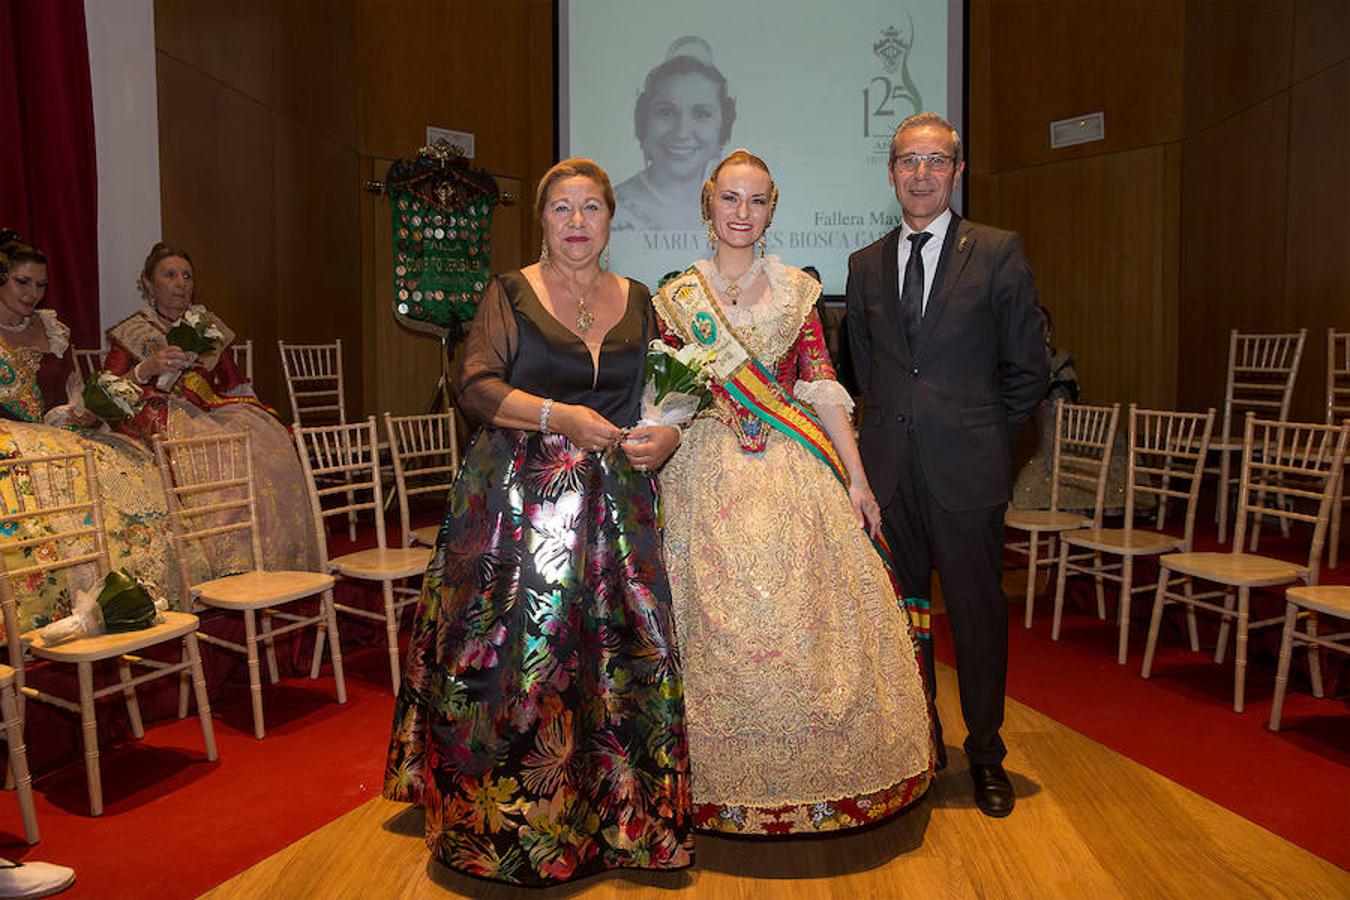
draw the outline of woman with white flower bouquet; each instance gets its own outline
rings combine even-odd
[[[139,411],[141,389],[105,372],[85,387],[76,371],[70,348],[70,332],[51,309],[41,308],[50,281],[46,254],[11,231],[0,231],[0,455],[28,457],[93,450],[112,564],[143,581],[166,586],[173,605],[178,606],[180,589],[167,541],[156,539],[167,526],[166,500],[154,458],[139,443],[110,430],[100,419],[114,423]],[[74,592],[62,577],[32,579],[16,587],[20,629],[40,627],[69,614]],[[21,495],[38,488],[23,478],[19,484],[0,479],[0,508],[13,509]],[[43,544],[20,549],[0,549],[25,560],[44,551]],[[0,531],[0,542],[36,536],[14,532]]]
[[[148,306],[108,330],[110,350],[103,368],[138,384],[144,406],[137,414],[117,423],[115,427],[149,446],[155,434],[182,437],[244,431],[250,433],[265,568],[307,570],[317,566],[317,548],[300,463],[289,434],[272,409],[260,402],[227,349],[235,335],[215,314],[194,302],[195,280],[192,262],[186,251],[161,242],[154,246],[145,260],[138,286]],[[243,563],[223,546],[213,568],[222,572]]]
[[[895,813],[923,796],[933,775],[934,754],[927,703],[911,630],[879,542],[880,512],[865,475],[851,429],[852,400],[835,378],[815,308],[821,285],[807,274],[764,253],[764,238],[779,195],[764,161],[740,149],[716,166],[701,198],[713,253],[664,285],[654,301],[668,343],[707,376],[713,401],[689,423],[679,448],[661,473],[667,562],[685,679],[695,827],[750,836],[809,834],[866,826]]]

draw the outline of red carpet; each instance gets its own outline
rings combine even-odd
[[[1249,654],[1245,713],[1232,712],[1233,681],[1232,642],[1222,667],[1212,662],[1217,617],[1200,612],[1201,652],[1191,653],[1186,640],[1183,614],[1176,606],[1167,609],[1150,680],[1139,677],[1153,597],[1134,600],[1127,665],[1116,665],[1115,592],[1107,587],[1108,622],[1097,620],[1088,578],[1071,580],[1060,641],[1049,639],[1054,597],[1038,599],[1033,629],[1023,629],[1020,601],[1011,610],[1008,695],[1228,809],[1347,869],[1350,863],[1350,700],[1346,696],[1346,667],[1334,652],[1323,652],[1326,698],[1311,697],[1304,652],[1295,652],[1280,733],[1267,730],[1277,662],[1279,627],[1253,636]],[[944,616],[934,627],[938,660],[955,664]],[[1344,552],[1338,570],[1323,572],[1322,583],[1350,583],[1350,565]],[[1262,540],[1261,553],[1297,558],[1277,536]],[[1266,609],[1283,610],[1282,594],[1263,597]],[[1145,566],[1136,583],[1153,579],[1152,566]],[[1197,550],[1223,549],[1197,540]]]
[[[27,733],[41,841],[31,848],[24,842],[17,803],[12,793],[0,801],[5,812],[0,833],[0,857],[49,861],[76,868],[76,886],[60,896],[97,898],[196,897],[370,799],[380,792],[393,709],[383,626],[339,614],[348,702],[338,705],[328,659],[317,681],[307,677],[314,632],[296,632],[276,642],[282,682],[262,686],[267,737],[255,740],[246,671],[241,658],[203,643],[202,649],[213,714],[219,760],[207,763],[196,711],[183,721],[175,719],[177,685],[156,681],[138,690],[147,731],[143,741],[130,740],[124,706],[110,699],[98,704],[105,814],[90,818],[78,718],[30,701]],[[350,583],[338,583],[338,601],[379,608],[379,591]],[[354,544],[335,531],[328,541],[334,555],[375,544],[372,528]],[[209,630],[229,636],[230,625],[215,620]],[[389,545],[400,546],[400,530],[391,522]],[[52,772],[53,760],[70,760]],[[96,673],[96,684],[112,675]]]
[[[338,707],[327,667],[318,682],[295,674],[263,690],[269,732],[264,742],[253,739],[246,681],[236,662],[206,649],[220,760],[206,763],[196,719],[151,721],[154,711],[172,708],[171,699],[142,692],[148,735],[138,743],[116,737],[126,718],[118,703],[105,703],[99,710],[113,736],[102,755],[106,813],[99,819],[88,818],[83,765],[76,754],[36,756],[38,817],[44,840],[32,849],[24,844],[14,795],[5,797],[0,855],[50,861],[75,866],[79,878],[69,897],[195,897],[378,794],[392,708],[380,630],[342,619],[349,703]],[[1061,642],[1049,640],[1050,605],[1042,601],[1034,630],[1025,631],[1014,605],[1009,695],[1343,867],[1350,867],[1350,777],[1350,716],[1345,699],[1312,699],[1304,675],[1292,683],[1281,734],[1266,731],[1273,677],[1272,640],[1254,641],[1246,714],[1230,712],[1232,661],[1221,667],[1186,649],[1178,615],[1165,630],[1152,680],[1138,677],[1148,603],[1138,603],[1129,666],[1115,666],[1115,628],[1077,609],[1067,616]],[[284,668],[296,674],[309,657],[312,638],[279,645]],[[939,659],[952,662],[947,628],[937,623]],[[1350,562],[1323,581],[1350,581]],[[57,771],[46,772],[56,757],[71,760]]]
[[[379,794],[393,705],[388,685],[387,656],[379,646],[346,653],[348,703],[338,706],[328,666],[318,681],[296,676],[263,688],[268,732],[264,741],[253,738],[247,682],[236,678],[212,704],[220,759],[206,763],[197,718],[147,724],[146,738],[102,752],[102,775],[106,808],[102,818],[89,818],[83,761],[76,761],[38,780],[36,798],[42,841],[31,849],[23,841],[16,800],[8,794],[0,855],[60,863],[77,869],[77,885],[61,896],[98,898],[195,897]],[[115,717],[124,710],[106,703],[100,715]]]

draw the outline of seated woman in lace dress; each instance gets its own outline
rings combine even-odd
[[[118,425],[124,432],[148,444],[157,433],[173,438],[247,431],[250,435],[264,568],[279,570],[312,570],[319,564],[311,508],[296,448],[284,424],[256,398],[247,379],[238,372],[228,347],[234,333],[216,316],[194,302],[196,280],[191,259],[184,250],[158,242],[146,257],[138,285],[148,305],[108,330],[110,350],[103,368],[131,379],[141,386],[145,406],[137,416]],[[223,336],[213,349],[197,357],[167,342],[167,331],[189,310],[204,313]],[[223,559],[217,562],[217,569],[235,567]]]
[[[166,500],[154,458],[135,442],[107,431],[91,413],[67,403],[80,386],[70,350],[70,332],[53,310],[40,308],[50,283],[47,257],[40,249],[21,240],[14,231],[0,232],[0,456],[10,457],[83,452],[92,448],[102,500],[112,566],[125,569],[176,603],[180,600],[178,579],[169,554]],[[85,587],[65,579],[37,579],[17,587],[18,628],[23,632],[69,614],[73,587]],[[17,492],[32,489],[33,485],[16,485],[0,481],[0,507],[13,510]],[[11,552],[30,556],[39,548]]]
[[[763,160],[740,149],[721,162],[704,188],[702,208],[715,239],[713,255],[664,285],[654,302],[669,344],[701,343],[734,370],[713,379],[714,404],[690,423],[680,447],[661,473],[666,522],[665,546],[684,672],[696,827],[748,835],[813,833],[863,826],[895,813],[925,794],[934,770],[934,750],[927,702],[909,623],[887,565],[868,537],[879,535],[879,512],[858,455],[850,425],[851,399],[835,379],[814,307],[821,285],[802,271],[755,252],[773,213],[778,193]]]

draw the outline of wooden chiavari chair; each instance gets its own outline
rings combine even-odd
[[[1129,448],[1124,527],[1109,529],[1097,527],[1061,534],[1052,639],[1059,640],[1067,574],[1074,573],[1112,581],[1119,585],[1118,620],[1118,663],[1124,665],[1127,656],[1131,601],[1135,593],[1154,591],[1155,584],[1134,586],[1133,577],[1136,558],[1191,549],[1202,472],[1215,415],[1214,408],[1203,414],[1140,409],[1134,404],[1129,405]],[[1153,530],[1135,526],[1136,497],[1152,495],[1158,500]],[[1168,500],[1184,503],[1184,528],[1181,537],[1164,532]],[[1102,564],[1098,555],[1087,565],[1070,560],[1072,548],[1119,558],[1119,562]],[[1188,609],[1192,648],[1198,648],[1193,611]]]
[[[15,687],[16,669],[7,665],[0,665],[0,710],[3,714],[3,726],[8,748],[10,772],[18,798],[26,839],[29,844],[35,844],[41,839],[36,817],[31,775],[27,762],[27,756],[24,738],[24,723],[19,713]]]
[[[94,374],[102,369],[102,351],[98,349],[86,349],[72,348],[76,369],[83,381],[87,381]]]
[[[1119,403],[1109,407],[1066,403],[1057,400],[1055,412],[1055,434],[1052,465],[1050,509],[1046,510],[1025,510],[1011,507],[1006,510],[1004,522],[1007,527],[1028,533],[1028,541],[1010,541],[1006,547],[1027,558],[1027,582],[1025,596],[1025,628],[1031,628],[1038,569],[1053,566],[1056,559],[1055,536],[1083,528],[1101,528],[1106,480],[1119,417]],[[1091,516],[1059,509],[1062,487],[1071,484],[1090,491],[1094,501]],[[1104,597],[1099,579],[1097,590],[1100,616],[1104,617]],[[1040,556],[1042,534],[1046,536],[1046,555]]]
[[[1316,585],[1337,475],[1344,463],[1349,425],[1335,426],[1259,420],[1250,412],[1246,419],[1235,537],[1231,553],[1196,552],[1164,554],[1159,560],[1160,570],[1141,675],[1150,676],[1164,605],[1175,602],[1217,613],[1222,616],[1214,662],[1223,662],[1231,623],[1236,620],[1234,710],[1243,711],[1248,637],[1251,630],[1284,622],[1283,616],[1250,622],[1250,593],[1253,588],[1276,587],[1301,581],[1306,585]],[[1300,522],[1312,526],[1307,563],[1301,564],[1241,551],[1250,517],[1266,516],[1289,522]],[[1178,594],[1168,590],[1171,579],[1176,576],[1223,585],[1219,592]],[[1208,601],[1222,596],[1222,606]]]
[[[236,367],[241,374],[252,383],[254,375],[253,354],[253,341],[249,339],[244,341],[236,341],[230,344],[230,348]]]
[[[303,344],[278,341],[284,377],[293,415],[293,428],[297,428],[347,423],[341,339],[328,343]],[[350,540],[356,541],[356,516],[349,516],[348,531]]]
[[[14,584],[36,573],[47,577],[62,570],[72,593],[78,585],[98,592],[110,569],[103,515],[92,451],[85,452],[0,460],[0,482],[10,489],[0,491],[0,526],[8,533],[0,543],[0,590],[14,684],[21,698],[38,700],[80,716],[91,816],[102,815],[103,803],[95,702],[108,695],[122,694],[135,739],[145,736],[135,687],[155,679],[189,674],[198,700],[200,724],[208,760],[216,760],[217,751],[197,639],[199,619],[193,614],[165,610],[159,623],[143,630],[87,637],[49,645],[36,629],[21,636],[33,655],[41,660],[76,666],[78,703],[27,685]],[[141,650],[176,641],[181,644],[181,661],[173,663],[142,657]],[[115,660],[119,677],[117,683],[95,689],[94,664]],[[23,708],[21,700],[15,712],[22,726]],[[133,676],[133,665],[147,671]]]
[[[1350,331],[1327,330],[1327,346],[1326,424],[1334,424],[1350,417]],[[1334,568],[1338,567],[1342,520],[1347,496],[1346,482],[1350,472],[1342,471],[1337,488],[1337,497],[1332,506],[1328,556],[1328,566]]]
[[[1230,332],[1229,355],[1220,433],[1209,448],[1219,456],[1217,466],[1207,466],[1204,473],[1218,476],[1216,506],[1219,542],[1227,540],[1229,490],[1233,483],[1232,458],[1243,451],[1243,443],[1235,434],[1241,415],[1251,412],[1265,419],[1286,421],[1306,339],[1306,328],[1294,333],[1242,333],[1235,329]]]
[[[424,573],[433,552],[428,548],[388,548],[387,543],[375,418],[358,423],[295,429],[295,436],[307,482],[316,534],[323,558],[323,569],[351,578],[381,583],[384,610],[378,612],[336,603],[336,609],[344,613],[385,623],[392,690],[397,696],[400,684],[400,659],[397,636],[400,609],[418,601],[418,590],[394,586],[394,582]],[[373,515],[378,546],[330,558],[324,520],[338,516],[350,518],[368,510]],[[321,649],[315,653],[315,666],[321,658]]]
[[[396,417],[386,412],[384,416],[395,477],[404,547],[409,547],[415,542],[428,546],[434,545],[440,524],[412,528],[409,505],[410,498],[432,494],[446,494],[452,486],[458,466],[455,414],[451,412]]]
[[[1289,588],[1286,594],[1286,607],[1272,709],[1268,728],[1273,731],[1279,730],[1287,687],[1288,675],[1294,643],[1306,646],[1309,654],[1309,666],[1314,697],[1322,698],[1323,692],[1319,655],[1322,647],[1350,655],[1350,632],[1322,635],[1318,632],[1318,615],[1326,615],[1343,622],[1350,619],[1350,585],[1314,585]],[[1305,629],[1301,631],[1297,628],[1300,618],[1305,621]]]
[[[274,639],[297,629],[313,627],[321,638],[326,631],[333,651],[333,671],[338,704],[347,702],[333,599],[334,577],[321,572],[264,570],[256,501],[250,437],[245,431],[197,438],[156,439],[155,449],[168,500],[170,519],[184,593],[196,603],[244,617],[244,645],[203,631],[202,640],[247,658],[255,738],[262,739],[265,733],[258,644],[265,644],[271,683],[278,681]],[[189,548],[194,542],[210,557],[222,555],[218,550],[227,543],[245,563],[244,571],[193,584],[188,568]],[[286,609],[294,602],[318,595],[320,600],[316,614],[293,613]],[[180,715],[186,711],[186,694],[180,695]],[[275,627],[274,618],[286,624]],[[317,677],[317,664],[310,676]]]
[[[296,428],[346,423],[342,344],[341,339],[328,343],[290,343],[278,340],[283,372],[293,416],[293,423]]]

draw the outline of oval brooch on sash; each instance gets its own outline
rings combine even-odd
[[[717,323],[711,314],[705,311],[694,314],[690,324],[691,331],[697,341],[704,346],[711,346],[717,339]]]

